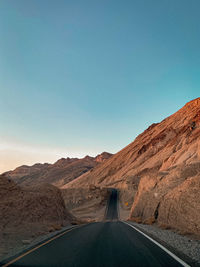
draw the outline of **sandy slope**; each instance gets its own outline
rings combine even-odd
[[[77,216],[76,217],[85,221],[102,221],[104,217],[107,200],[109,196],[109,191],[105,188],[101,188],[90,185],[90,187],[88,188],[77,188],[63,189],[61,190],[63,198],[65,202],[67,209],[71,211],[73,215]]]

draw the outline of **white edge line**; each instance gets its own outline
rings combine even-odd
[[[168,254],[182,265],[185,267],[192,267],[186,263],[174,254],[171,252],[166,248],[156,241],[141,231],[132,225],[126,222],[122,221],[121,222],[128,225],[140,233],[154,243],[158,246]]]

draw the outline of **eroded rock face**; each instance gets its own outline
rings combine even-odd
[[[171,175],[168,174],[163,180],[155,179],[148,177],[142,178],[132,207],[131,218],[141,218],[141,222],[144,222],[152,218],[157,221],[160,226],[171,227],[179,230],[184,233],[192,233],[200,236],[200,214],[199,216],[200,208],[200,196],[199,192],[200,186],[200,176],[187,177],[176,176],[177,172],[174,170]]]
[[[0,227],[3,229],[7,227],[14,226],[20,226],[29,223],[42,223],[46,224],[53,223],[58,223],[62,224],[66,222],[70,222],[73,217],[66,209],[60,190],[53,186],[48,184],[44,184],[39,187],[20,187],[10,180],[3,176],[0,176],[0,218],[1,216]]]
[[[165,133],[170,128],[166,128],[169,126],[177,129],[175,138],[171,139],[162,150],[158,154],[156,165],[161,160],[160,168],[156,171],[150,174],[148,173],[141,178],[139,185],[131,211],[130,218],[139,218],[143,221],[153,218],[161,225],[166,225],[183,231],[200,235],[200,212],[199,214],[200,206],[198,190],[200,189],[199,183],[200,179],[200,158],[199,154],[200,142],[200,100],[198,99],[189,103],[179,111],[162,122],[159,126],[165,127]],[[155,160],[155,155],[149,160]]]
[[[158,214],[158,222],[161,224],[166,224],[174,227],[175,228],[179,229],[184,233],[194,233],[200,235],[200,196],[199,192],[200,186],[200,175],[193,177],[187,179],[182,183],[166,194],[163,199],[160,203]]]
[[[21,247],[24,245],[23,240],[28,240],[31,242],[35,237],[49,232],[50,231],[54,231],[59,228],[76,220],[75,217],[70,214],[66,208],[60,190],[52,185],[46,184],[34,187],[21,187],[15,184],[12,180],[0,175],[0,241],[0,258],[8,253],[12,248]]]

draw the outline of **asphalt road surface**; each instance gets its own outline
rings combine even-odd
[[[97,223],[93,223],[81,226],[70,230],[61,236],[44,244],[33,251],[8,265],[6,266],[47,266],[86,267],[102,267],[107,266],[111,267],[144,266],[167,266],[183,266],[163,250],[143,235],[124,223],[118,220],[117,203],[117,191],[113,189],[109,200],[106,215],[106,221]]]
[[[118,218],[118,206],[117,208],[118,202],[118,191],[116,189],[112,189],[110,197],[108,201],[108,203],[105,216],[105,220],[114,221],[112,220],[117,220]]]

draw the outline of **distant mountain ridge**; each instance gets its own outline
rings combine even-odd
[[[44,163],[44,164],[37,163],[31,166],[23,165],[19,167],[12,171],[6,172],[2,175],[13,180],[18,184],[29,185],[37,185],[43,183],[49,183],[54,185],[60,187],[75,179],[84,173],[85,173],[106,160],[112,156],[112,153],[104,152],[94,157],[87,156],[81,159],[77,158],[62,158],[57,161],[53,164]]]

